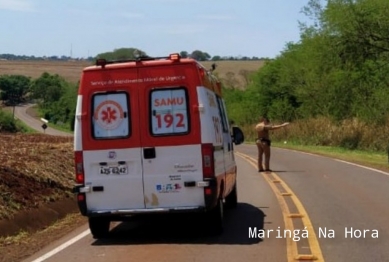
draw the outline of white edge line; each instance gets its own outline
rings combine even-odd
[[[372,168],[357,164],[345,161],[344,160],[334,159],[335,160],[339,162],[345,163],[351,165],[363,168],[369,170],[377,172],[383,174],[387,176],[389,176],[389,173],[387,172],[382,171],[377,169]]]
[[[32,261],[33,262],[41,262],[60,252],[61,251],[66,248],[83,238],[89,234],[90,234],[90,230],[88,229],[71,239],[54,249],[48,252],[42,256]]]
[[[350,162],[327,156],[319,155],[320,154],[309,153],[301,151],[291,149],[276,147],[274,147],[281,150],[290,151],[303,154],[308,155],[325,158],[331,159],[336,161],[351,165],[366,169],[372,171],[373,171],[389,176],[389,173],[378,169],[368,167]]]
[[[372,168],[365,166],[357,164],[343,160],[341,160],[336,158],[325,156],[320,155],[311,153],[303,152],[296,150],[281,148],[276,147],[278,148],[276,149],[286,150],[300,153],[308,155],[320,157],[327,158],[343,163],[355,166],[366,169],[368,170],[377,172],[383,174],[387,176],[389,176],[389,173],[378,169]]]

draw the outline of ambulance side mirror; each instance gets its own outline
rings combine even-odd
[[[234,143],[234,144],[238,145],[244,142],[244,135],[242,130],[238,127],[234,126],[233,128],[232,126],[232,139]]]

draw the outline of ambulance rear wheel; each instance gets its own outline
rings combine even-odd
[[[238,201],[237,192],[237,185],[235,184],[233,189],[230,193],[225,199],[225,204],[226,208],[236,208],[237,206]]]
[[[208,214],[208,221],[207,221],[210,228],[209,229],[212,235],[213,234],[219,235],[223,233],[224,227],[224,222],[223,215],[224,217],[223,207],[223,203],[222,199],[219,199],[217,204]]]
[[[89,218],[89,227],[93,238],[97,239],[101,238],[105,238],[108,236],[110,224],[110,220],[106,218],[98,218],[93,217]]]

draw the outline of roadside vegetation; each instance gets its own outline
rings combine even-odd
[[[303,10],[313,24],[300,23],[301,39],[295,43],[288,43],[282,53],[273,60],[267,61],[263,67],[252,75],[250,82],[245,90],[232,87],[225,87],[229,115],[237,124],[243,127],[249,139],[254,140],[253,126],[259,116],[265,114],[274,122],[292,121],[286,130],[276,131],[272,136],[275,141],[289,140],[301,145],[332,146],[355,150],[364,150],[386,152],[389,144],[389,41],[389,30],[389,0],[360,0],[356,1],[346,0],[328,1],[326,5],[322,5],[323,1],[311,0]]]
[[[10,107],[31,101],[37,104],[38,117],[42,117],[49,120],[50,125],[61,127],[60,129],[69,131],[73,129],[74,123],[75,107],[77,95],[77,85],[66,81],[64,78],[57,74],[50,74],[44,71],[41,76],[35,79],[21,75],[6,75],[0,76],[0,99],[5,107]],[[0,132],[25,132],[29,131],[17,121],[14,121],[13,117],[8,113],[4,112],[0,114]]]
[[[0,133],[34,133],[34,130],[29,127],[19,120],[14,118],[12,112],[7,111],[0,108]]]

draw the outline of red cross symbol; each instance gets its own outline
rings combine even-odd
[[[117,114],[116,110],[112,109],[108,106],[106,109],[101,112],[102,116],[102,120],[107,123],[110,124],[117,119],[116,112]]]

